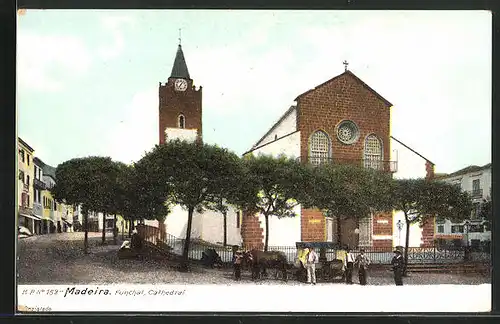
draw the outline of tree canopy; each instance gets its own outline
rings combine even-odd
[[[280,218],[297,216],[294,209],[304,198],[304,193],[307,188],[308,168],[295,160],[282,156],[275,158],[269,155],[261,155],[257,157],[251,156],[245,159],[244,162],[249,172],[249,179],[247,183],[251,190],[257,192],[256,200],[250,208],[252,211],[259,212],[265,217],[265,227],[266,235],[264,248],[267,252],[269,239],[269,217],[274,216]]]
[[[57,166],[55,174],[56,180],[56,184],[51,190],[52,194],[57,201],[73,205],[82,205],[82,211],[84,219],[85,235],[84,246],[87,253],[88,245],[88,232],[87,215],[88,211],[103,212],[109,212],[114,207],[113,198],[113,190],[115,189],[117,173],[116,164],[108,157],[90,156],[92,157],[77,158],[66,161]]]
[[[171,203],[183,206],[188,212],[188,219],[185,244],[184,245],[182,270],[188,270],[188,258],[192,221],[194,211],[202,212],[206,209],[212,209],[219,203],[227,183],[234,174],[234,167],[238,160],[237,155],[215,145],[210,145],[196,142],[192,143],[179,140],[175,140],[157,146],[136,163],[136,167],[139,173],[149,185],[148,189],[160,197],[167,197]]]

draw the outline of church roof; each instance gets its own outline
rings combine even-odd
[[[181,45],[179,44],[172,69],[170,77],[173,78],[179,78],[190,79],[190,77],[187,66],[182,49]]]
[[[273,125],[258,141],[254,144],[253,148],[257,147],[261,141],[263,141],[279,124],[291,113],[296,109],[296,105],[292,105],[278,120],[277,122],[273,124]]]
[[[349,75],[351,76],[364,87],[374,94],[376,96],[382,101],[389,107],[393,106],[394,105],[384,98],[378,93],[353,73],[348,70],[343,73],[333,78],[328,80],[312,89],[309,90],[305,92],[298,96],[295,100],[299,99],[305,95],[317,89],[322,86],[335,80],[345,75]]]

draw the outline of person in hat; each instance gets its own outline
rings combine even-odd
[[[365,254],[365,250],[361,248],[360,253],[356,258],[355,261],[355,265],[357,265],[358,269],[358,276],[360,285],[366,285],[367,281],[367,270],[370,263],[370,261],[366,255]]]
[[[394,256],[391,262],[392,267],[394,274],[395,283],[398,287],[403,285],[403,278],[402,280],[404,269],[404,259],[400,250],[396,249],[394,251]]]
[[[242,252],[239,248],[234,254],[233,261],[233,263],[235,278],[237,281],[241,280],[241,268],[243,257],[243,250]]]

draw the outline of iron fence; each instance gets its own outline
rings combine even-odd
[[[491,255],[489,249],[473,249],[470,247],[443,247],[436,246],[432,247],[412,247],[408,248],[408,264],[418,264],[459,263],[465,260],[480,263],[489,263],[491,259]],[[167,233],[162,234],[158,228],[146,225],[137,225],[138,234],[145,240],[160,247],[168,252],[178,255],[182,255],[184,246],[185,239],[179,238]],[[232,246],[223,246],[194,240],[190,243],[189,254],[189,258],[193,260],[201,260],[203,252],[209,249],[214,249],[225,263],[231,263],[233,256]],[[394,255],[392,247],[364,247],[365,254],[370,260],[372,264],[389,265]],[[269,246],[268,251],[280,251],[285,255],[289,264],[295,263],[297,256],[297,248],[294,246]],[[332,248],[327,248],[323,249],[316,249],[320,257],[323,257],[330,261],[341,257],[340,253],[344,254],[343,250]],[[355,258],[360,254],[360,248],[350,250]]]

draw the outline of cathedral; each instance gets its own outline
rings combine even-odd
[[[344,61],[344,72],[297,96],[293,105],[287,109],[279,120],[244,154],[270,154],[275,156],[283,154],[306,163],[316,164],[327,163],[350,163],[391,173],[396,178],[415,178],[420,177],[433,178],[435,164],[391,134],[391,111],[393,105],[348,69],[348,64]],[[179,43],[168,82],[159,85],[159,143],[179,138],[190,141],[202,141],[202,87],[196,88],[193,84],[182,48]],[[307,209],[297,206],[297,217],[285,219],[270,218],[269,246],[294,246],[296,242],[326,241],[337,242],[336,220],[325,217],[319,210]],[[397,221],[402,219],[402,212],[374,214],[364,218],[357,224],[353,221],[342,221],[341,243],[351,246],[378,247],[391,247],[399,245],[398,238],[406,234],[396,227]],[[246,215],[237,210],[230,210],[228,217],[228,243],[261,248],[264,241],[264,219],[262,215]],[[213,211],[194,216],[192,237],[215,243],[222,243],[222,216]],[[166,218],[167,233],[184,238],[188,214],[176,207],[173,213]],[[410,236],[410,246],[429,246],[434,238],[434,223],[430,222],[422,228],[414,224]]]

